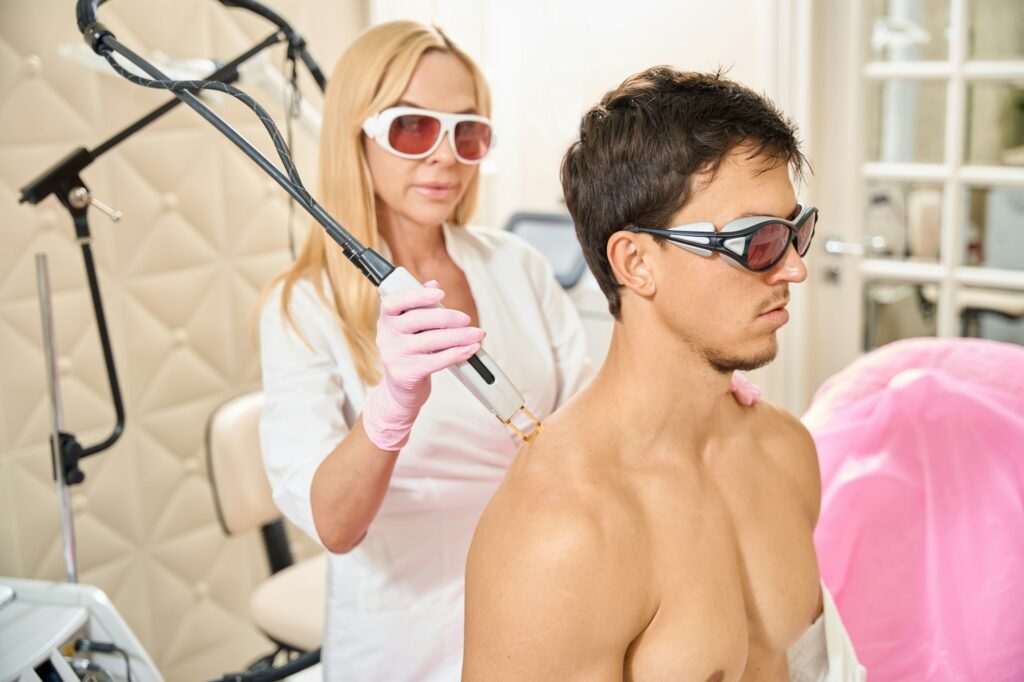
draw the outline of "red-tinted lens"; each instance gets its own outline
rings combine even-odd
[[[455,126],[455,147],[459,156],[468,161],[478,161],[485,156],[490,146],[492,134],[490,126],[485,123],[472,121],[462,121]]]
[[[751,268],[757,270],[769,267],[782,256],[789,244],[791,232],[787,226],[779,223],[770,223],[757,230],[751,240],[747,256],[747,260]]]
[[[813,212],[807,219],[801,227],[797,234],[797,249],[798,253],[801,257],[805,256],[814,233],[817,217],[817,213]]]
[[[429,151],[437,140],[441,127],[440,120],[431,116],[411,114],[397,117],[391,124],[388,137],[389,143],[394,150],[406,154],[421,154]]]

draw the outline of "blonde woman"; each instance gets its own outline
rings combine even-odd
[[[438,30],[410,22],[393,22],[368,29],[343,53],[329,81],[324,103],[319,197],[326,209],[360,240],[428,284],[423,290],[381,297],[319,227],[312,230],[296,262],[269,286],[260,319],[262,366],[266,404],[261,422],[262,451],[275,499],[285,516],[330,552],[323,659],[326,680],[458,681],[462,660],[464,566],[474,526],[517,450],[517,440],[448,372],[438,371],[475,353],[485,335],[487,351],[522,392],[529,406],[542,420],[583,386],[590,374],[580,319],[542,256],[510,234],[467,226],[477,200],[479,162],[492,146],[489,89],[475,63]],[[430,307],[443,298],[445,310]]]

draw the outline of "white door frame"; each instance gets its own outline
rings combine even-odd
[[[813,160],[815,153],[813,142],[812,100],[813,0],[760,0],[758,6],[762,53],[761,57],[762,79],[766,93],[797,125],[801,138],[806,141],[805,153]],[[791,287],[791,322],[779,332],[779,354],[775,362],[754,374],[753,379],[762,386],[771,400],[800,415],[810,401],[808,349],[812,327],[810,317],[812,306],[808,288],[814,284],[810,277],[807,283]],[[813,178],[808,178],[810,184],[798,190],[804,201],[815,202]]]

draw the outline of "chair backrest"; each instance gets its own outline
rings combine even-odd
[[[556,279],[567,291],[577,284],[586,270],[586,265],[581,247],[576,236],[571,216],[567,213],[544,213],[518,212],[510,217],[505,229],[516,234],[536,248],[545,256],[553,268]]]
[[[264,401],[263,393],[258,391],[231,398],[214,409],[207,422],[206,439],[207,465],[218,518],[225,533],[232,535],[259,528],[278,519],[281,515],[272,498],[272,492],[263,467],[259,441],[259,417]]]

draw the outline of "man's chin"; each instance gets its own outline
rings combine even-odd
[[[752,371],[760,368],[770,363],[776,357],[778,350],[777,340],[773,334],[768,347],[754,353],[739,353],[729,354],[717,349],[706,350],[704,354],[706,359],[713,369],[722,373],[730,373],[734,371]]]

